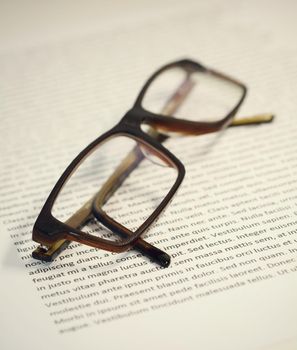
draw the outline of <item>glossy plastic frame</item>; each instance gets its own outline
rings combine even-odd
[[[233,118],[245,98],[247,89],[244,84],[213,70],[207,68],[196,62],[185,59],[164,66],[152,75],[141,90],[132,109],[128,111],[117,125],[99,137],[84,149],[72,162],[66,169],[56,184],[45,203],[33,227],[33,240],[42,244],[33,253],[33,257],[41,260],[52,261],[58,253],[68,245],[70,241],[75,241],[108,251],[121,252],[133,247],[145,254],[162,266],[168,266],[170,262],[169,255],[139,238],[158,217],[175,194],[185,175],[184,165],[161,143],[168,137],[158,132],[162,131],[194,135],[198,135],[215,132],[231,124]],[[177,170],[177,178],[171,189],[156,209],[134,233],[112,219],[102,210],[102,206],[125,179],[141,161],[141,156],[136,147],[125,159],[101,190],[65,223],[58,220],[52,215],[52,208],[58,194],[73,172],[79,165],[95,148],[108,139],[121,135],[127,136],[143,144]],[[226,81],[237,85],[242,91],[240,99],[230,112],[220,120],[216,122],[197,122],[175,118],[149,112],[142,107],[142,102],[147,90],[154,79],[167,70],[176,67],[183,69],[186,73],[185,82],[178,89],[167,106],[167,114],[173,114],[186,96],[190,89],[190,77],[192,73],[197,71],[213,75]],[[126,238],[121,242],[108,240],[90,235],[79,229],[92,217],[96,217],[102,224],[117,234]],[[242,125],[268,122],[272,120],[269,114],[266,118],[262,116],[236,123],[233,125]],[[151,127],[150,132],[145,132],[140,128],[144,123]]]

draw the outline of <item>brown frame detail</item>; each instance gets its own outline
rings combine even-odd
[[[214,70],[207,68],[192,60],[184,59],[164,66],[151,76],[141,90],[132,109],[127,112],[117,125],[96,139],[77,156],[66,169],[54,187],[46,201],[33,227],[33,240],[41,244],[32,254],[34,258],[46,261],[52,261],[71,241],[75,241],[108,251],[121,252],[133,247],[149,257],[163,267],[170,266],[170,256],[166,253],[144,241],[141,236],[163,211],[170,201],[180,185],[185,175],[185,169],[182,163],[162,144],[168,137],[160,132],[164,131],[175,132],[190,135],[200,135],[218,131],[227,126],[236,126],[271,122],[273,117],[270,113],[237,120],[232,120],[246,97],[247,87],[238,81]],[[139,142],[149,148],[151,152],[156,153],[171,166],[177,169],[177,178],[171,189],[156,209],[135,232],[132,232],[109,217],[101,207],[121,184],[124,180],[143,159],[142,153],[138,151],[137,146],[127,156],[99,191],[80,209],[64,223],[56,219],[51,212],[55,201],[60,191],[73,172],[79,165],[95,148],[108,139],[120,135],[127,136]],[[230,112],[220,120],[216,122],[198,122],[170,117],[191,91],[190,75],[197,71],[212,75],[236,85],[242,90],[240,99]],[[160,114],[151,113],[142,107],[142,102],[146,92],[152,82],[165,71],[177,67],[185,70],[187,78],[178,88],[173,96],[167,102]],[[124,242],[111,241],[85,233],[80,229],[91,217],[96,217],[102,224],[117,234],[125,238]],[[144,132],[141,128],[142,123],[150,126],[149,132]]]

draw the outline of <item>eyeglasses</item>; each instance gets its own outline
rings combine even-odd
[[[175,194],[185,175],[183,163],[162,145],[171,133],[190,135],[199,135],[216,132],[226,127],[271,122],[274,116],[267,114],[233,120],[246,95],[247,89],[245,85],[234,79],[191,60],[185,59],[165,65],[151,76],[141,90],[132,109],[127,112],[117,125],[96,139],[79,154],[66,169],[56,184],[45,203],[33,227],[33,240],[41,244],[31,253],[34,258],[48,262],[53,260],[72,241],[113,252],[122,252],[132,247],[165,268],[170,265],[170,255],[143,240],[141,236],[156,220]]]

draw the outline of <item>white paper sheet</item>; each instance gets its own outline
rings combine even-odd
[[[293,2],[250,2],[246,4],[236,2],[199,4],[190,2],[163,2],[157,12],[157,3],[134,7],[133,2],[113,14],[102,7],[101,25],[90,27],[87,34],[84,26],[85,16],[81,16],[81,26],[73,30],[71,14],[62,35],[63,41],[54,30],[43,44],[36,33],[26,45],[11,41],[0,57],[1,179],[0,194],[1,198],[0,217],[2,223],[1,254],[1,349],[65,348],[124,348],[219,349],[292,349],[296,348],[297,220],[296,95],[296,45],[293,33],[297,30],[293,14],[296,7]],[[246,82],[250,89],[249,95],[239,115],[249,115],[261,112],[274,112],[277,119],[270,125],[229,129],[220,134],[198,137],[172,138],[166,142],[167,147],[182,160],[187,170],[186,178],[173,202],[145,238],[173,256],[170,268],[162,269],[134,252],[115,255],[73,244],[50,265],[37,262],[30,255],[35,244],[30,239],[32,226],[49,192],[64,169],[80,150],[119,120],[131,105],[144,81],[160,65],[182,57],[191,57]],[[110,24],[105,18],[103,13],[108,13]]]

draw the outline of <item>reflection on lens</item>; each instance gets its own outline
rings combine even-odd
[[[171,68],[158,76],[150,85],[143,99],[143,107],[148,111],[159,114],[162,109],[164,110],[161,114],[174,116],[178,118],[195,121],[214,122],[222,119],[234,108],[241,98],[242,90],[239,86],[232,82],[223,79],[208,72],[196,72],[189,74],[180,68]],[[181,103],[177,103],[178,107],[176,109],[174,106],[175,101],[183,94],[185,95]],[[165,109],[164,106],[171,106]]]
[[[123,241],[128,240],[128,236],[122,237],[108,230],[100,221],[100,217],[106,214],[118,223],[134,232],[138,229],[160,204],[176,181],[177,171],[166,157],[150,146],[144,143],[125,136],[117,136],[109,139],[99,146],[84,159],[71,176],[60,192],[54,204],[52,212],[55,217],[61,221],[78,228],[78,219],[87,206],[91,209],[87,222],[80,222],[84,232],[110,240]]]

